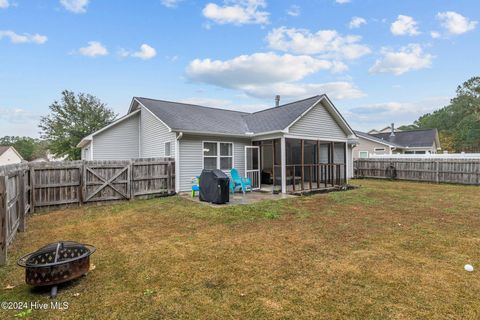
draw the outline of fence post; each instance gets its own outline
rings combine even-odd
[[[35,196],[35,169],[32,167],[30,167],[30,181],[31,187],[30,185],[31,199],[31,208],[30,212],[33,213],[35,212],[36,197]]]
[[[18,197],[19,205],[19,210],[20,218],[18,230],[21,232],[24,232],[26,227],[26,223],[25,204],[25,172],[26,171],[22,170],[18,177],[19,177],[19,199]]]
[[[79,172],[79,183],[78,190],[79,194],[78,196],[79,202],[79,206],[82,206],[83,204],[83,198],[84,194],[83,190],[84,182],[84,168],[85,160],[81,160],[81,164],[78,168]]]
[[[8,205],[7,182],[8,177],[4,176],[0,176],[0,266],[6,265],[7,259],[7,241],[8,237],[7,232],[7,211]]]
[[[130,201],[133,200],[135,192],[132,192],[133,188],[133,182],[132,184],[133,178],[133,162],[131,159],[128,164],[127,175],[127,189],[128,187],[127,193]]]
[[[171,162],[172,161],[168,160],[167,165],[167,193],[169,194],[173,193],[171,192],[172,186],[171,188],[172,182],[172,167]]]
[[[438,185],[439,181],[439,161],[437,161],[439,160],[435,161],[435,166],[436,182]]]

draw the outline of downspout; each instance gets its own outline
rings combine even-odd
[[[179,132],[177,136],[176,135],[175,146],[175,190],[177,194],[180,190],[180,157],[179,144],[180,146],[179,140],[181,140],[183,136],[183,132]]]

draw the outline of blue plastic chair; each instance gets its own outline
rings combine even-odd
[[[197,184],[192,185],[192,198],[194,198],[195,197],[195,193],[200,191],[199,182],[200,184],[200,178],[201,177],[197,176],[194,178]]]
[[[250,179],[246,176],[245,178],[241,177],[237,169],[233,168],[231,170],[231,176],[232,178],[230,182],[230,188],[233,194],[239,186],[244,194],[246,191],[247,193],[248,189],[253,192],[253,190]]]

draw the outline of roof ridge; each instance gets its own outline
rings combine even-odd
[[[292,104],[301,102],[314,98],[319,98],[323,96],[324,95],[314,95],[316,96],[311,96],[311,97],[299,100],[293,101],[289,103],[273,107],[271,107],[266,109],[260,110],[249,114],[252,115],[257,114],[262,112],[267,111],[278,108],[281,108]]]
[[[219,110],[231,112],[240,113],[244,115],[248,115],[252,113],[250,113],[241,111],[227,109],[221,108],[212,107],[199,105],[190,103],[186,103],[182,102],[167,100],[159,99],[155,99],[143,97],[134,96],[134,99],[142,99],[156,101],[171,103],[179,104],[189,106],[204,108],[216,110]]]
[[[420,131],[424,131],[439,130],[436,128],[420,128],[418,129],[413,129],[407,130],[395,131],[395,134],[402,133],[415,132]],[[392,132],[381,132],[377,133],[371,133],[371,135],[384,134],[389,134]],[[370,134],[369,132],[368,134]]]

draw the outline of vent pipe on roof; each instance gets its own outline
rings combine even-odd
[[[276,95],[275,98],[275,107],[279,107],[280,103],[280,95]]]
[[[390,136],[393,137],[395,136],[395,130],[394,123],[391,123],[391,132]]]

